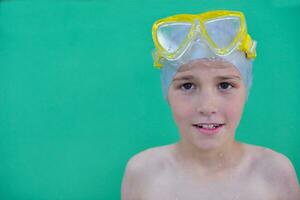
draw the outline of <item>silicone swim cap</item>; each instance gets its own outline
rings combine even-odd
[[[197,15],[187,15],[189,14],[171,16],[167,18],[161,19],[154,23],[152,32],[154,41],[156,48],[153,54],[154,62],[156,66],[161,68],[161,79],[163,94],[166,100],[167,98],[168,90],[173,78],[180,67],[196,59],[201,59],[205,58],[214,59],[222,59],[234,65],[239,71],[247,90],[248,94],[252,84],[252,60],[256,55],[256,42],[251,39],[247,32],[244,16],[241,12],[229,11],[211,11]]]

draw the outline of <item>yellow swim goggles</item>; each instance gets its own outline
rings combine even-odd
[[[256,42],[252,40],[250,36],[247,32],[245,18],[242,12],[221,10],[217,10],[195,15],[191,14],[181,14],[161,19],[155,22],[152,29],[152,35],[156,49],[155,53],[154,64],[157,67],[161,67],[160,59],[165,58],[168,60],[175,60],[186,51],[187,48],[194,42],[202,39],[213,52],[217,55],[224,56],[229,54],[236,49],[245,52],[247,58],[252,59],[256,57]]]

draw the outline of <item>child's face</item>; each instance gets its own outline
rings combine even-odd
[[[239,71],[231,64],[227,62],[219,60],[205,60],[196,60],[188,64],[182,66],[176,74],[170,86],[168,93],[168,98],[173,114],[175,120],[180,132],[182,140],[203,150],[210,150],[215,149],[223,145],[228,144],[234,140],[234,135],[242,114],[246,96],[246,89]],[[212,127],[201,127],[202,123],[211,123],[224,124],[218,128],[217,133],[212,133],[212,129],[206,130]]]

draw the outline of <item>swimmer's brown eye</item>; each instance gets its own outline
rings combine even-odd
[[[191,83],[185,83],[181,85],[181,89],[186,90],[188,90],[193,89],[194,85]]]
[[[227,82],[223,82],[219,84],[219,88],[222,90],[227,90],[232,88],[233,86],[229,83]]]

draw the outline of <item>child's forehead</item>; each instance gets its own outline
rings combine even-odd
[[[200,71],[211,71],[211,72],[220,74],[224,73],[228,73],[239,74],[239,72],[234,65],[224,60],[218,59],[214,60],[208,59],[198,59],[190,62],[181,66],[178,70],[177,72],[180,73],[191,71],[191,72]]]
[[[188,63],[182,65],[178,70],[178,72],[186,71],[191,69],[198,68],[207,68],[224,69],[228,69],[235,68],[232,64],[227,61],[219,59],[214,60],[210,59],[198,59],[191,61]]]

